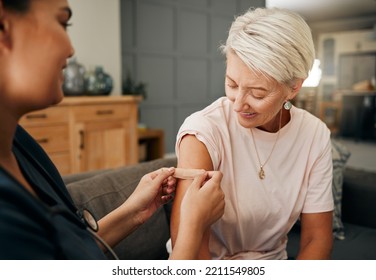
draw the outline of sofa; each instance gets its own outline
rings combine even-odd
[[[343,169],[343,189],[339,205],[340,221],[343,232],[335,238],[332,259],[372,259],[376,261],[376,174],[347,167]],[[104,170],[64,176],[64,180],[73,199],[78,207],[88,209],[99,219],[126,200],[137,185],[141,177],[145,174],[161,167],[176,166],[176,158],[165,158],[110,170]],[[171,202],[160,208],[149,220],[116,246],[114,250],[120,259],[146,259],[150,260],[167,259],[168,255],[166,248],[166,243],[170,237],[169,226],[169,220],[171,209]],[[299,244],[299,223],[297,223],[289,233],[289,239],[287,247],[289,258],[294,259],[297,255]]]

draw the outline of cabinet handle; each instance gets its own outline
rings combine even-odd
[[[95,113],[98,115],[110,115],[114,113],[113,110],[100,110]]]
[[[82,130],[79,131],[80,135],[80,146],[79,146],[82,151],[84,148],[84,131]]]
[[[29,119],[45,119],[47,118],[47,114],[33,114],[31,115],[26,115],[26,118]]]
[[[40,144],[45,144],[49,142],[48,138],[43,138],[39,139],[36,139],[36,143],[37,142]]]

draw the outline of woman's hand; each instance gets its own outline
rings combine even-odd
[[[175,191],[176,183],[176,179],[172,177],[175,169],[173,168],[162,168],[147,174],[142,177],[138,185],[132,194],[125,203],[134,209],[135,216],[139,223],[141,224],[151,217],[154,212],[162,205],[170,201],[172,198]]]

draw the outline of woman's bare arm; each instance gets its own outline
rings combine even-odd
[[[333,244],[332,229],[332,218],[333,212],[332,211],[328,212],[307,214],[302,214],[301,219],[301,234],[300,249],[298,254],[297,259],[330,259]]]
[[[199,169],[209,170],[213,170],[213,165],[209,154],[205,145],[194,136],[192,135],[185,135],[181,141],[179,148],[179,155],[178,168]],[[178,180],[177,187],[172,210],[171,221],[171,234],[172,246],[174,247],[176,241],[180,219],[180,209],[181,203],[185,193],[192,182],[192,180]],[[205,233],[201,241],[201,245],[198,257],[200,259],[210,259],[209,246],[209,228]]]

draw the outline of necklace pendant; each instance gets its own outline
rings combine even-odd
[[[263,180],[265,177],[265,173],[262,166],[260,166],[260,170],[258,174],[260,179]]]

